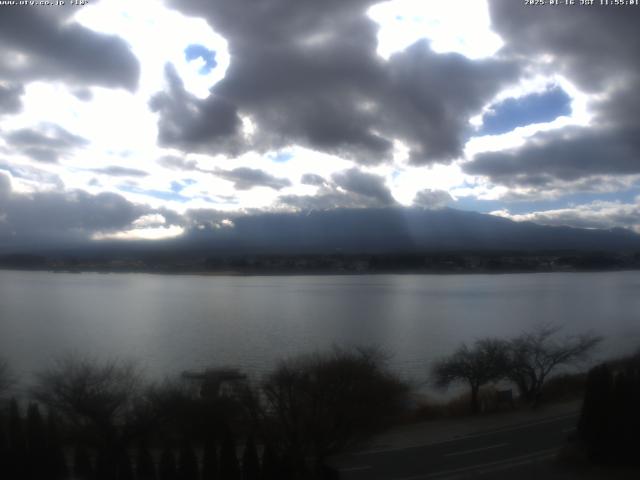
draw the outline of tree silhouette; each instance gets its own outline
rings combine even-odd
[[[97,452],[96,467],[96,480],[117,480],[117,458],[114,451],[108,448],[104,447]]]
[[[487,338],[475,342],[471,348],[464,343],[450,356],[436,362],[432,368],[432,376],[437,387],[444,388],[455,382],[466,382],[470,388],[470,408],[473,413],[479,412],[479,388],[489,382],[498,380],[506,375],[508,362],[508,344],[504,341],[499,339]]]
[[[95,465],[95,472],[98,479],[110,480],[118,476],[127,477],[131,468],[130,459],[124,458],[122,454],[134,440],[146,434],[154,426],[155,412],[152,405],[146,403],[141,376],[134,363],[123,361],[101,361],[75,356],[66,356],[59,359],[49,368],[38,375],[37,383],[32,389],[33,397],[48,406],[50,410],[58,413],[75,432],[82,437],[86,445],[91,445],[96,448],[97,454]]]
[[[279,456],[278,461],[277,478],[280,480],[293,480],[297,475],[305,479],[308,475],[306,465],[300,463],[299,459],[294,458],[290,451],[286,451],[283,455]]]
[[[119,453],[117,459],[117,480],[133,480],[134,478],[133,469],[129,455],[127,449],[122,449]]]
[[[0,472],[9,473],[9,447],[6,429],[5,426],[5,419],[3,414],[4,412],[0,411]]]
[[[202,477],[203,480],[217,480],[220,478],[219,473],[219,466],[217,449],[216,442],[212,440],[208,440],[205,444],[203,456]]]
[[[26,477],[27,471],[27,448],[23,420],[21,416],[19,406],[15,398],[10,401],[9,411],[8,434],[9,453],[8,466],[9,478],[22,478]]]
[[[640,429],[640,413],[637,408],[640,403],[640,354],[635,357],[617,362],[611,365],[606,363],[593,368],[588,374],[582,410],[578,425],[578,434],[585,444],[588,457],[594,462],[621,465],[640,465],[637,448],[637,436]]]
[[[613,398],[610,423],[610,445],[616,445],[611,456],[613,461],[620,464],[640,464],[638,457],[638,442],[637,437],[640,424],[637,420],[638,416],[636,411],[640,402],[640,398],[637,394],[637,373],[631,368],[627,367],[618,372],[615,379],[613,391]]]
[[[279,460],[276,453],[271,445],[267,444],[264,449],[262,457],[262,462],[261,469],[262,473],[261,480],[279,480]]]
[[[166,447],[161,454],[160,459],[158,476],[159,480],[178,480],[178,476],[174,454],[170,448]]]
[[[67,465],[58,428],[58,423],[56,418],[52,411],[49,411],[47,417],[46,433],[47,439],[47,468],[48,474],[47,478],[53,480],[58,480],[66,478],[68,471]]]
[[[226,429],[221,446],[220,459],[220,477],[224,480],[240,480],[240,470],[237,458],[235,440],[233,434],[229,429]]]
[[[531,331],[518,336],[510,342],[510,354],[508,370],[508,376],[518,387],[521,397],[535,406],[540,402],[545,381],[554,369],[562,365],[569,365],[585,360],[596,346],[602,341],[602,337],[588,333],[582,335],[557,338],[557,334],[561,328],[548,325],[540,325]]]
[[[588,374],[585,389],[585,394],[578,426],[578,434],[584,439],[588,446],[588,454],[590,458],[595,459],[604,451],[603,447],[607,440],[607,433],[612,404],[612,397],[613,377],[610,369],[606,363],[591,369]]]
[[[38,405],[33,403],[28,406],[26,429],[27,459],[28,478],[36,480],[43,478],[48,474],[47,467],[47,437],[45,425],[39,409]]]
[[[336,348],[329,353],[303,356],[282,362],[267,378],[262,386],[266,415],[273,423],[277,431],[277,437],[282,439],[282,449],[296,470],[304,469],[308,458],[321,465],[327,456],[345,449],[358,443],[385,426],[388,419],[394,416],[404,405],[407,388],[386,366],[384,357],[379,351],[363,349],[345,350]]]
[[[252,436],[249,436],[246,443],[242,458],[242,480],[260,480],[260,468],[259,459],[256,446]]]
[[[154,461],[150,451],[144,444],[139,445],[136,460],[136,472],[137,480],[156,480],[156,470]]]
[[[80,357],[66,356],[56,361],[52,367],[38,375],[38,381],[32,391],[35,398],[63,416],[70,423],[93,437],[101,450],[112,450],[107,454],[114,456],[116,451],[124,446],[131,435],[131,427],[136,411],[136,401],[139,397],[141,382],[140,374],[134,364],[116,361],[102,362]]]
[[[73,471],[74,477],[78,480],[93,480],[95,474],[89,452],[84,446],[80,445],[75,447]]]
[[[0,399],[7,392],[14,383],[14,379],[11,373],[8,362],[4,359],[0,357]]]
[[[198,480],[198,461],[194,450],[191,444],[185,441],[179,453],[178,464],[178,475],[181,480]]]

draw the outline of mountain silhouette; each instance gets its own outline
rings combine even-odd
[[[215,250],[228,253],[275,253],[279,254],[314,253],[377,253],[443,250],[451,251],[544,250],[631,250],[640,248],[640,234],[624,229],[601,230],[539,225],[531,222],[517,222],[497,216],[453,209],[430,210],[411,208],[387,208],[383,209],[347,209],[320,211],[305,213],[267,213],[235,218],[233,227],[226,228],[194,229],[172,243],[179,249],[184,246],[199,250]]]
[[[376,209],[342,209],[289,213],[263,213],[230,217],[232,223],[196,226],[177,238],[163,240],[127,241],[90,241],[62,244],[48,243],[46,247],[36,247],[27,241],[22,248],[0,248],[0,254],[18,254],[61,255],[83,257],[180,258],[222,255],[250,255],[269,254],[286,255],[309,254],[373,254],[435,252],[566,251],[629,251],[640,250],[640,235],[630,230],[619,228],[609,230],[540,225],[530,222],[517,222],[497,216],[448,208],[436,210],[397,207]]]

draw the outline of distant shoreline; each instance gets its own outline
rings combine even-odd
[[[575,251],[553,252],[525,252],[491,251],[487,252],[430,252],[359,254],[334,253],[330,254],[261,254],[215,255],[195,257],[182,252],[160,253],[145,255],[133,253],[100,257],[76,256],[70,253],[53,256],[22,254],[0,255],[0,268],[13,270],[76,273],[86,272],[107,273],[189,274],[203,276],[276,276],[321,275],[430,274],[494,274],[625,271],[640,270],[640,252],[585,252]]]
[[[20,268],[0,266],[0,271],[27,272],[34,272],[72,275],[77,274],[135,274],[177,276],[222,277],[281,277],[312,276],[366,276],[399,275],[439,275],[443,276],[464,275],[512,275],[558,273],[605,273],[628,272],[640,272],[640,268],[594,269],[537,270],[524,270],[498,271],[484,270],[454,271],[448,270],[432,271],[420,270],[412,271],[408,270],[388,271],[264,271],[175,271],[149,270],[105,270],[87,269],[79,270]]]

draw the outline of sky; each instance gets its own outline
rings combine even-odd
[[[489,213],[520,221],[591,228],[627,228],[640,232],[640,71],[638,24],[640,8],[633,6],[528,6],[512,0],[347,0],[216,0],[93,0],[85,5],[22,5],[0,2],[0,246],[87,239],[153,239],[177,237],[194,230],[234,228],[234,217],[261,212],[304,212],[341,208],[413,207],[431,209],[446,207]]]

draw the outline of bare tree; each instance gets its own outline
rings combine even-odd
[[[480,387],[492,381],[498,380],[506,376],[506,368],[508,364],[508,343],[502,340],[491,338],[476,340],[471,348],[464,343],[451,355],[436,362],[432,368],[432,377],[437,387],[446,388],[452,383],[461,382],[468,384],[470,388],[470,408],[473,413],[477,413],[479,409],[479,393]]]
[[[145,418],[149,419],[149,430],[177,432],[181,435],[200,442],[207,442],[226,426],[232,427],[244,423],[244,406],[240,398],[236,394],[235,390],[220,394],[209,395],[209,391],[197,387],[183,377],[169,378],[162,382],[150,385],[145,390],[141,398],[144,411],[137,416],[141,419]]]
[[[509,361],[508,376],[518,387],[521,397],[535,406],[540,402],[544,383],[551,373],[560,366],[576,364],[587,359],[595,347],[602,341],[602,337],[590,333],[574,336],[556,337],[561,327],[544,324],[511,340],[509,347],[510,356]]]
[[[65,356],[55,362],[51,368],[40,373],[32,392],[34,398],[60,414],[69,422],[75,425],[85,432],[91,432],[105,448],[111,448],[123,441],[129,430],[138,408],[139,394],[141,390],[141,377],[135,365],[129,362],[113,361],[101,362],[91,359],[74,356]]]
[[[4,359],[0,358],[0,397],[14,384],[14,379],[11,373],[8,362]]]
[[[347,350],[335,349],[329,353],[301,357],[282,362],[264,383],[262,392],[266,411],[272,418],[279,432],[287,453],[299,468],[305,457],[312,456],[319,466],[328,455],[340,451],[364,438],[384,425],[385,420],[394,415],[403,404],[408,388],[386,368],[383,356],[376,350]]]

